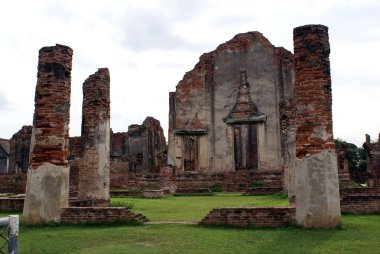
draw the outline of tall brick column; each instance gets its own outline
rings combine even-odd
[[[82,129],[83,157],[82,166],[79,173],[78,196],[81,199],[90,199],[94,200],[97,206],[107,206],[109,201],[109,186],[110,162],[109,158],[110,154],[110,76],[108,68],[101,68],[94,74],[89,76],[83,85]]]
[[[61,209],[68,206],[69,180],[68,148],[69,136],[70,99],[71,89],[71,74],[73,50],[69,47],[57,44],[56,46],[42,48],[39,52],[39,57],[37,81],[35,97],[35,108],[32,133],[30,159],[27,178],[26,196],[24,205],[23,222],[26,224],[32,224],[52,222],[59,222]]]
[[[296,187],[296,218],[298,223],[306,227],[328,228],[337,226],[340,222],[340,210],[339,187],[337,167],[337,161],[333,139],[332,118],[332,102],[330,68],[329,56],[330,52],[328,33],[328,27],[320,25],[306,25],[294,29],[294,52],[295,82],[294,86],[296,102],[296,153],[297,157],[295,169]]]

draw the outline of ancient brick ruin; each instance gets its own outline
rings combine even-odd
[[[0,139],[0,173],[8,173],[9,165],[10,147],[10,140],[2,139]]]
[[[266,171],[283,171],[283,150],[284,136],[288,139],[294,139],[290,131],[292,127],[283,128],[284,124],[280,116],[280,103],[293,98],[293,71],[291,59],[292,54],[284,49],[274,47],[260,32],[250,32],[243,34],[238,34],[231,40],[221,45],[214,51],[202,55],[193,70],[185,74],[184,78],[178,83],[175,93],[170,93],[168,163],[176,167],[178,172],[190,171],[195,172],[211,172]]]
[[[339,184],[340,188],[347,186],[349,186],[351,182],[350,177],[349,167],[349,163],[346,154],[346,149],[347,149],[346,145],[342,145],[342,147],[336,149],[337,161],[338,174]]]
[[[160,121],[148,116],[141,125],[130,125],[127,132],[113,133],[110,127],[110,77],[108,69],[101,68],[83,83],[83,113],[81,137],[69,137],[70,80],[72,49],[62,45],[40,49],[33,126],[24,126],[7,144],[0,142],[0,174],[3,167],[12,174],[1,176],[0,192],[21,193],[25,187],[26,178],[24,172],[28,171],[24,215],[25,223],[31,224],[62,220],[66,223],[78,223],[99,221],[110,222],[120,220],[145,220],[144,216],[134,215],[127,209],[115,209],[103,207],[108,205],[110,194],[121,190],[132,195],[162,196],[171,192],[186,193],[209,193],[212,187],[221,187],[223,191],[239,191],[254,194],[266,194],[286,190],[297,207],[225,208],[215,209],[203,220],[203,224],[217,224],[241,226],[278,226],[296,221],[306,227],[334,227],[340,223],[339,182],[343,185],[349,182],[347,162],[340,151],[335,151],[332,127],[332,101],[329,56],[330,51],[327,26],[310,25],[294,28],[294,54],[281,47],[274,47],[260,32],[250,32],[237,35],[211,52],[202,55],[193,70],[186,73],[173,92],[169,93],[169,134],[167,147]],[[356,192],[349,189],[342,190],[342,211],[354,212],[379,211],[379,188],[364,188]],[[371,173],[373,186],[380,187],[380,142],[371,142],[369,136],[364,146],[368,155],[368,169]],[[20,209],[23,199],[0,199],[0,209]],[[73,199],[68,203],[69,191]]]
[[[276,227],[293,224],[295,221],[295,212],[296,208],[292,207],[229,207],[225,208],[214,208],[207,216],[203,218],[200,224],[205,225],[213,225],[243,227]]]
[[[294,86],[296,106],[296,153],[297,157],[295,168],[296,219],[298,223],[306,227],[334,227],[340,224],[340,207],[338,174],[332,126],[332,101],[329,54],[330,50],[327,27],[320,25],[308,25],[294,28],[294,57],[295,79]]]
[[[23,216],[23,223],[28,224],[43,223],[60,220],[61,207],[68,207],[69,164],[67,158],[68,158],[70,107],[71,81],[71,74],[73,50],[69,47],[57,44],[56,46],[42,48],[39,52],[39,58],[36,91],[35,96],[35,108],[31,144],[31,150],[27,181],[26,194]]]
[[[111,133],[111,162],[122,161],[127,162],[123,166],[128,172],[139,173],[158,173],[163,163],[166,163],[166,141],[164,136],[164,132],[160,124],[160,122],[152,117],[147,117],[141,125],[134,124],[128,127],[128,132]]]
[[[9,172],[14,173],[26,173],[28,169],[30,150],[32,131],[32,126],[23,126],[18,132],[13,135],[10,141],[10,153]]]
[[[370,187],[380,187],[380,133],[377,142],[371,142],[371,139],[369,135],[366,135],[366,140],[363,146],[366,152],[367,156],[367,172],[369,172],[371,176],[370,183]]]
[[[79,170],[78,193],[79,199],[88,199],[95,200],[96,205],[107,206],[109,201],[109,183],[110,163],[109,159],[110,137],[110,75],[108,69],[102,68],[89,77],[83,84],[82,130],[82,139],[83,153],[81,165]]]

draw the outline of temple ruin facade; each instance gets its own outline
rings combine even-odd
[[[202,55],[192,71],[187,73],[178,84],[175,92],[170,93],[168,162],[180,172],[204,172],[209,173],[222,172],[266,172],[270,175],[273,171],[282,172],[289,167],[291,159],[295,157],[294,94],[294,77],[293,54],[283,48],[273,46],[260,32],[251,32],[239,34],[213,51]]]

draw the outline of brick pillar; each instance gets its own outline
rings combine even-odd
[[[295,82],[294,86],[296,103],[296,153],[297,157],[295,169],[296,175],[296,218],[299,224],[308,227],[321,227],[328,228],[336,226],[340,223],[340,213],[339,190],[337,167],[337,161],[333,139],[332,120],[332,102],[330,68],[329,56],[330,52],[328,33],[328,27],[320,25],[307,25],[294,29],[294,52]]]
[[[97,206],[108,206],[109,198],[110,150],[110,75],[107,68],[101,68],[94,74],[89,76],[83,85],[82,129],[83,157],[83,164],[79,172],[78,199],[90,199],[94,200]]]
[[[26,196],[24,205],[23,222],[27,224],[45,223],[54,221],[59,222],[61,208],[68,206],[69,183],[68,144],[69,142],[69,130],[71,79],[72,58],[73,50],[69,47],[57,44],[56,46],[42,48],[39,52],[39,57],[37,81],[35,97],[35,108],[32,133],[30,159],[27,178]]]

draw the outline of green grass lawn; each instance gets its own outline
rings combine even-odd
[[[144,225],[140,226],[118,225],[108,226],[104,225],[58,226],[20,227],[20,253],[219,253],[360,253],[380,253],[380,215],[342,215],[342,228],[329,230],[304,229],[299,227],[263,228],[256,228],[246,229],[219,227],[207,227],[191,225]],[[275,198],[271,196],[242,196],[235,194],[221,194],[210,197],[168,197],[164,199],[144,199],[132,198],[124,199],[114,198],[113,202],[123,201],[133,203],[133,211],[145,213],[152,220],[183,220],[198,221],[214,207],[232,206],[273,205],[285,205],[287,200]]]
[[[134,205],[131,210],[135,213],[141,213],[146,216],[149,220],[193,221],[199,221],[209,213],[213,208],[220,207],[247,206],[284,206],[288,205],[288,200],[285,198],[277,198],[271,195],[265,196],[244,196],[240,193],[219,193],[213,196],[169,196],[162,199],[123,198],[113,198],[111,202],[118,203],[126,203]]]

